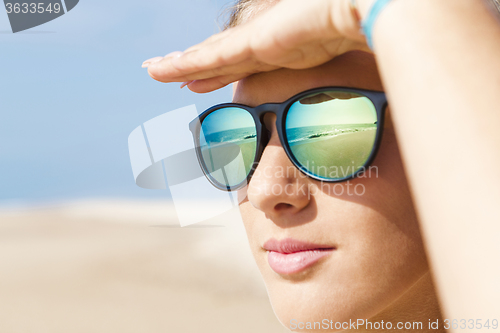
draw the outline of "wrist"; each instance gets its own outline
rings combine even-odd
[[[374,49],[373,40],[373,31],[377,21],[378,21],[380,15],[393,0],[358,0],[361,1],[360,6],[361,6],[360,10],[362,14],[358,15],[362,17],[361,22],[362,30],[365,37],[368,45],[372,50]]]

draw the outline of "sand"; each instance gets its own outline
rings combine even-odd
[[[323,177],[338,178],[343,178],[357,171],[367,160],[371,152],[376,132],[373,129],[364,131],[341,134],[336,136],[305,140],[291,146],[291,149],[298,161],[316,174]]]
[[[214,178],[222,184],[236,185],[245,180],[251,168],[255,158],[256,142],[255,140],[249,140],[249,142],[239,143],[228,143],[214,144],[210,149],[202,148],[202,153],[208,168]],[[224,167],[226,172],[224,177],[220,170],[220,169]]]
[[[0,286],[0,333],[30,332],[42,333],[137,332],[209,332],[259,332],[288,332],[277,320],[270,306],[262,279],[253,260],[237,210],[218,218],[187,228],[178,228],[172,208],[164,202],[101,201],[70,203],[37,208],[0,210],[0,261],[1,265]]]

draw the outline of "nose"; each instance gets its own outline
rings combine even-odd
[[[292,164],[280,142],[276,128],[276,115],[267,113],[264,117],[264,125],[270,133],[269,141],[263,152],[262,156],[256,169],[248,185],[247,192],[248,199],[253,206],[265,213],[267,217],[273,220],[296,214],[308,206],[311,199],[309,189],[309,184],[310,180],[304,175]]]

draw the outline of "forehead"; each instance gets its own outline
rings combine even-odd
[[[312,68],[299,70],[289,69],[282,69],[269,72],[255,74],[250,76],[235,83],[233,98],[233,102],[240,103],[251,106],[256,106],[264,103],[277,102],[281,102],[300,92],[309,89],[326,86],[338,86],[377,90],[383,90],[382,85],[377,70],[375,60],[372,54],[360,51],[355,51],[341,55],[322,65]]]

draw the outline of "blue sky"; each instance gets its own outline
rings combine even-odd
[[[245,110],[238,108],[224,108],[212,113],[204,119],[202,127],[204,135],[208,135],[217,132],[225,131],[231,129],[255,127],[255,123],[253,118],[250,113]]]
[[[168,196],[168,191],[140,189],[134,183],[128,155],[127,139],[130,132],[144,122],[165,112],[194,103],[200,112],[216,103],[227,102],[231,100],[231,88],[227,87],[213,93],[198,95],[186,89],[180,90],[178,83],[166,84],[153,81],[141,67],[143,60],[178,50],[183,50],[218,31],[218,16],[232,2],[228,0],[136,1],[123,0],[119,1],[80,0],[79,4],[70,12],[55,20],[22,33],[12,34],[6,12],[0,14],[0,205],[23,202],[50,202],[83,198],[160,198]]]

